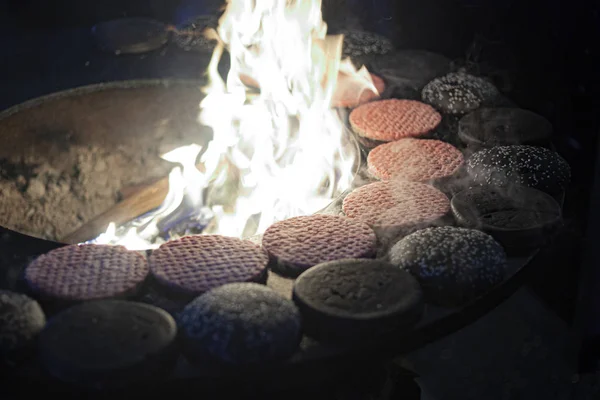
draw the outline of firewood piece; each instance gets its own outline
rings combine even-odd
[[[71,244],[81,243],[97,237],[100,233],[105,232],[110,222],[114,222],[118,226],[125,223],[138,216],[159,207],[164,200],[168,192],[169,186],[168,178],[163,178],[156,182],[141,189],[131,196],[116,204],[108,210],[87,222],[75,231],[60,240],[61,242]]]
[[[64,243],[71,244],[81,243],[95,238],[100,234],[106,231],[110,222],[114,222],[118,226],[123,224],[160,206],[168,194],[169,188],[169,180],[167,176],[158,180],[143,183],[128,187],[122,190],[123,200],[106,211],[87,222],[75,231],[64,237],[59,241]],[[198,163],[196,166],[201,172],[205,172],[204,165]]]

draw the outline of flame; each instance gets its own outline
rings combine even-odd
[[[229,0],[217,30],[206,33],[218,42],[207,70],[208,84],[204,89],[205,96],[200,105],[199,121],[213,129],[214,135],[201,157],[202,173],[195,166],[200,147],[192,144],[162,156],[168,161],[180,163],[184,169],[176,168],[169,177],[169,194],[159,209],[141,218],[144,222],[128,229],[112,227],[95,242],[119,244],[138,248],[158,234],[160,221],[167,218],[184,205],[211,219],[204,232],[240,237],[261,233],[274,222],[293,216],[311,214],[325,207],[338,195],[351,186],[358,154],[336,112],[330,108],[340,71],[369,81],[363,86],[376,91],[368,73],[351,70],[347,62],[341,63],[342,36],[327,36],[327,26],[322,19],[320,0]],[[218,73],[217,67],[227,48],[232,64],[225,82]],[[261,91],[253,96],[239,77],[244,75],[251,76],[259,85]]]
[[[196,208],[201,206],[198,187],[196,182],[201,183],[197,178],[203,176],[193,163],[202,149],[199,145],[194,144],[178,148],[162,156],[166,161],[175,162],[181,161],[182,167],[177,167],[172,170],[169,176],[169,191],[160,207],[118,228],[111,222],[105,232],[89,243],[103,244],[122,245],[131,250],[141,250],[157,248],[162,242],[155,242],[160,233],[159,225],[177,210],[187,200]]]
[[[343,104],[349,104],[358,105],[362,103],[364,99],[368,100],[372,98],[378,98],[380,94],[373,81],[370,73],[364,65],[358,71],[354,66],[350,58],[346,58],[340,65],[339,72],[332,101],[332,105]]]

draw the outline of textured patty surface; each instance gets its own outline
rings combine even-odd
[[[75,301],[108,298],[122,295],[134,289],[143,282],[147,275],[149,268],[145,257],[136,252],[130,251],[121,246],[85,244],[83,245],[71,245],[53,250],[37,258],[25,269],[25,279],[32,290],[40,295],[63,300],[71,300]]]
[[[464,158],[461,152],[455,147],[447,143],[437,140],[407,139],[388,143],[378,146],[370,152],[367,159],[369,172],[376,177],[383,180],[398,179],[423,182],[451,176],[464,164]]]
[[[372,183],[359,188],[350,193],[343,201],[343,211],[348,217],[362,221],[372,226],[395,227],[400,227],[431,223],[445,216],[450,211],[450,202],[446,195],[433,187],[422,183],[403,181],[385,181]]]
[[[349,118],[351,126],[357,134],[372,140],[387,142],[409,137],[421,137],[436,128],[441,123],[441,115],[430,106],[426,104],[413,100],[388,99],[376,101],[361,105],[352,111]]]
[[[292,218],[276,223],[267,229],[263,237],[263,246],[272,256],[283,262],[290,264],[301,270],[306,269],[320,263],[347,258],[356,258],[369,257],[375,254],[376,236],[372,229],[366,224],[346,217],[327,215],[312,215]]]

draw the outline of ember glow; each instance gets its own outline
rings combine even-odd
[[[217,32],[206,33],[219,40],[208,68],[208,86],[204,89],[206,96],[200,104],[199,122],[214,129],[214,137],[203,153],[198,145],[185,146],[163,156],[167,160],[182,165],[173,170],[169,179],[169,194],[160,208],[121,227],[110,226],[108,231],[96,239],[94,243],[121,244],[133,249],[152,248],[171,237],[168,233],[183,224],[195,227],[196,231],[239,237],[245,237],[261,233],[274,222],[294,216],[311,214],[325,207],[352,184],[358,153],[336,111],[330,108],[339,73],[352,74],[367,87],[375,90],[367,72],[354,70],[349,62],[341,63],[342,36],[326,36],[327,26],[321,18],[321,0],[229,0]],[[227,49],[231,60],[231,67],[225,82],[218,73],[217,65]],[[240,80],[243,73],[258,83],[261,93],[253,93]],[[202,173],[195,166],[199,153]]]

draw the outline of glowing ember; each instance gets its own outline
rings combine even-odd
[[[162,157],[168,161],[180,163],[183,167],[174,169],[169,178],[169,194],[160,208],[118,229],[113,226],[93,242],[122,244],[130,248],[150,248],[173,235],[165,234],[182,222],[194,221],[199,231],[239,237],[261,233],[274,222],[293,216],[311,214],[325,207],[351,184],[357,155],[355,146],[349,140],[336,112],[330,108],[341,64],[342,36],[326,36],[327,28],[321,17],[321,0],[230,0],[217,31],[206,34],[220,39],[208,68],[209,85],[205,89],[206,96],[201,103],[200,122],[213,128],[214,136],[200,159],[205,171],[201,172],[194,166],[201,149],[195,145],[180,148]],[[216,68],[226,48],[230,52],[231,67],[225,83]],[[260,94],[251,96],[239,77],[244,74],[251,76],[261,87]],[[342,67],[342,73],[356,75],[366,88],[375,89],[367,73]]]

